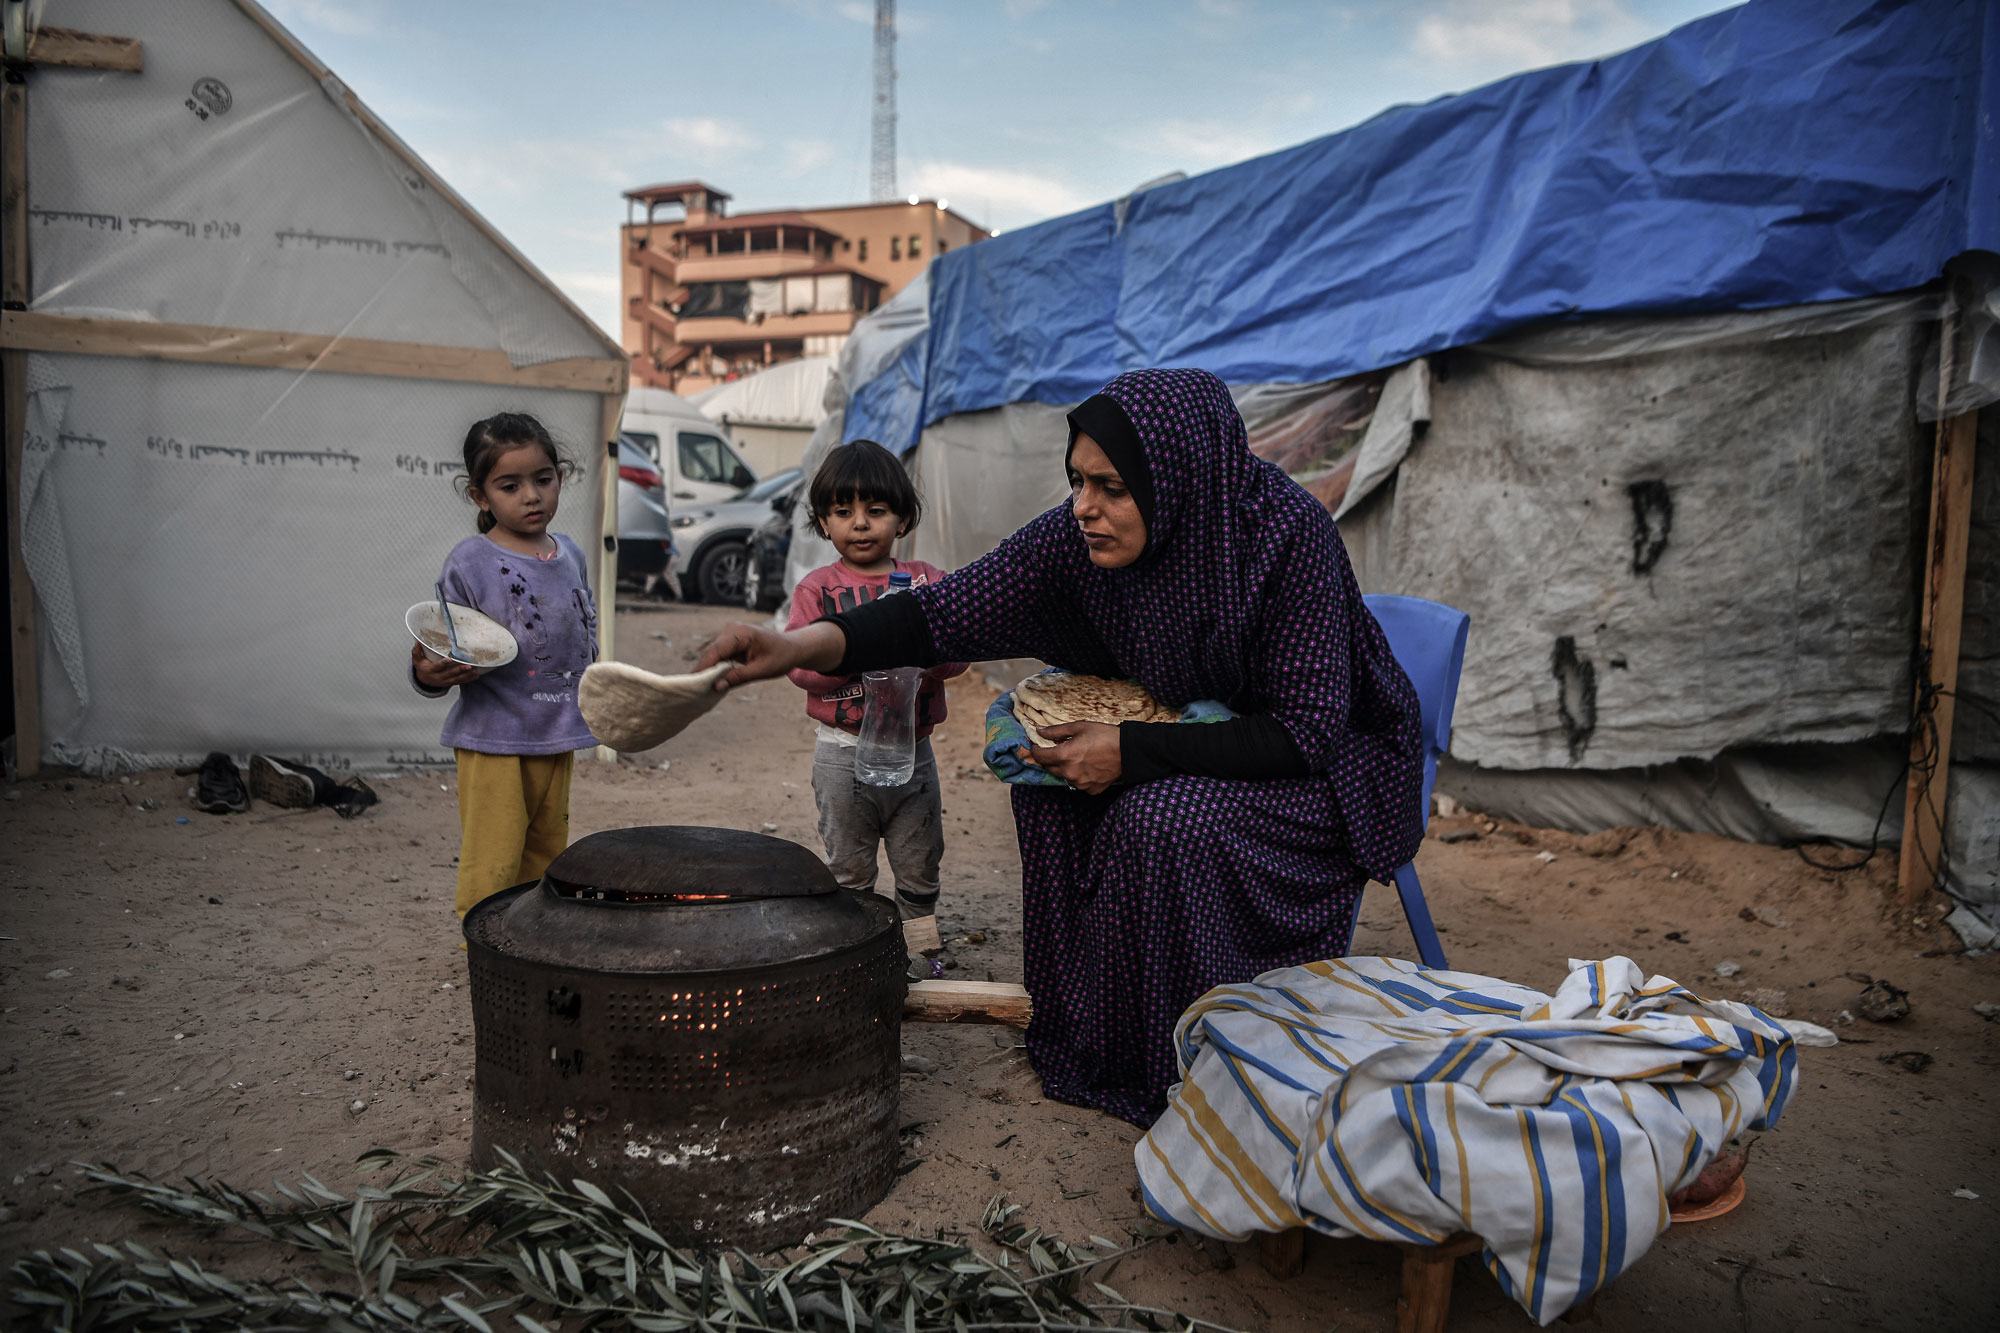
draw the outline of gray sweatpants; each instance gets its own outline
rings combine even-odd
[[[934,914],[939,892],[943,839],[939,780],[929,738],[917,742],[915,771],[910,781],[901,787],[885,788],[859,782],[854,773],[855,748],[822,741],[815,744],[813,786],[819,817],[819,830],[831,868],[842,887],[872,891],[877,878],[878,844],[885,844],[894,878],[899,914],[904,920]]]

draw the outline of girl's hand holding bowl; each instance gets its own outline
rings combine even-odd
[[[477,678],[483,672],[480,667],[445,658],[441,659],[428,654],[420,641],[412,644],[412,669],[417,680],[428,689],[441,690],[463,685]]]

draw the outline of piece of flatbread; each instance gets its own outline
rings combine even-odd
[[[593,735],[604,744],[626,753],[650,749],[673,737],[717,704],[723,696],[713,686],[736,663],[722,662],[700,673],[663,677],[620,662],[600,662],[586,668],[578,689],[578,706]]]
[[[1136,682],[1073,674],[1038,674],[1019,683],[1014,689],[1014,711],[1035,747],[1044,748],[1053,743],[1044,736],[1044,729],[1069,722],[1089,721],[1116,724],[1124,722],[1170,722],[1179,720],[1180,713],[1161,704]]]

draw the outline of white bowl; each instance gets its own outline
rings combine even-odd
[[[518,643],[506,627],[475,609],[450,602],[451,620],[460,646],[473,660],[469,664],[483,672],[508,664],[518,655]],[[406,627],[428,656],[437,661],[451,661],[450,637],[436,599],[413,604],[405,613]]]

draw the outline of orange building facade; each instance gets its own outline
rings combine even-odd
[[[621,230],[622,343],[632,359],[633,382],[689,394],[799,356],[835,355],[858,320],[898,292],[938,254],[985,239],[990,233],[933,200],[728,214],[728,195],[699,181],[647,186],[627,193],[628,221]]]

